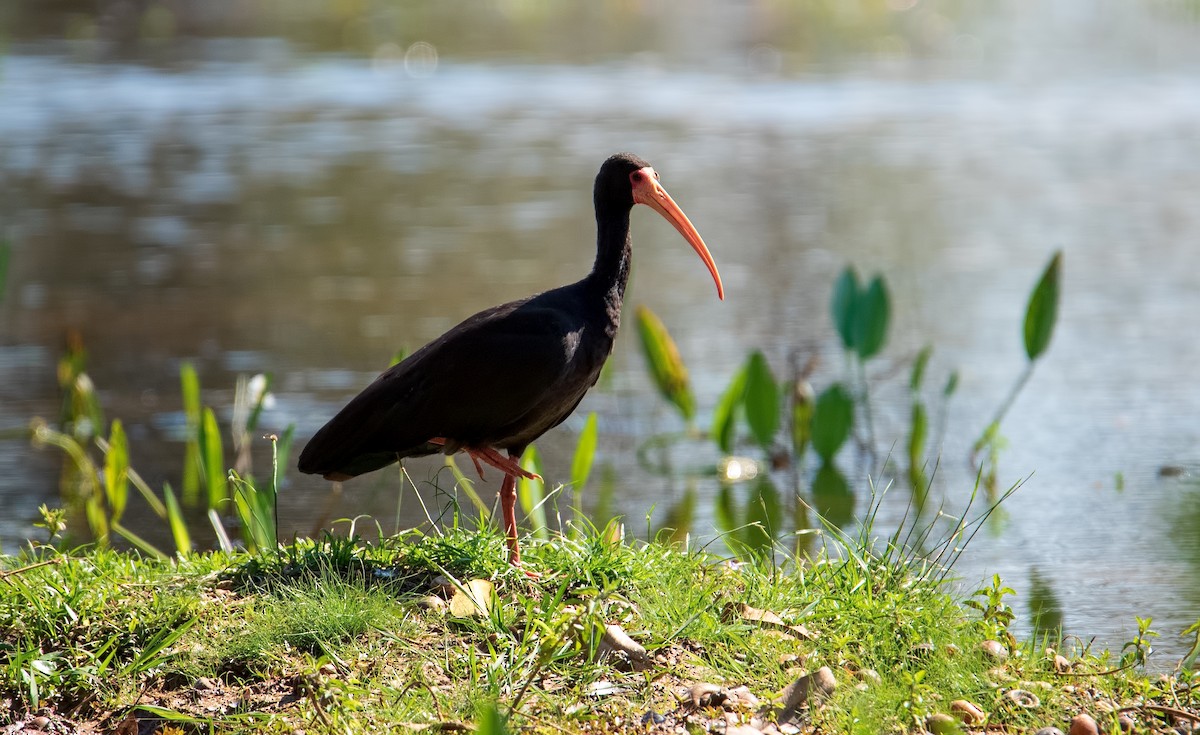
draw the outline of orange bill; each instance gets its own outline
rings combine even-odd
[[[641,177],[634,174],[631,178],[633,185],[633,198],[636,203],[647,205],[659,213],[673,225],[694,249],[707,267],[715,282],[719,298],[723,300],[723,286],[715,262],[698,232],[687,217],[659,183],[657,175],[651,167],[640,169]]]

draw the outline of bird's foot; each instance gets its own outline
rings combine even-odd
[[[483,472],[480,462],[485,463],[511,476],[542,481],[542,476],[528,471],[521,467],[517,458],[507,457],[501,454],[491,447],[479,447],[477,448],[466,448],[462,450],[470,457],[481,479],[483,479]],[[440,446],[444,446],[447,442],[442,436],[428,439],[428,443]]]

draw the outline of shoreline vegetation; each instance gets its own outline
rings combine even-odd
[[[626,542],[617,523],[524,542],[530,544],[524,571],[506,565],[502,537],[482,521],[427,534],[416,531],[372,542],[331,534],[259,551],[183,553],[166,559],[94,546],[70,550],[40,543],[0,560],[0,724],[6,732],[363,732],[367,731],[502,732],[949,733],[1100,732],[1192,733],[1200,729],[1200,675],[1191,659],[1160,675],[1146,671],[1154,635],[1150,620],[1136,619],[1122,652],[1096,651],[1077,639],[1017,640],[1008,629],[1014,615],[1000,578],[963,601],[946,592],[947,569],[905,549],[905,538],[846,537],[828,528],[820,550],[806,559],[755,556],[737,562],[665,542]],[[932,547],[950,561],[971,527],[962,524]]]

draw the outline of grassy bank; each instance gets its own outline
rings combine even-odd
[[[1001,582],[965,602],[947,595],[940,570],[882,543],[873,554],[850,540],[804,563],[756,561],[737,564],[673,546],[622,542],[610,531],[527,543],[527,575],[506,565],[502,538],[487,530],[453,530],[441,535],[411,535],[371,543],[334,537],[296,543],[262,555],[199,553],[162,561],[110,550],[65,551],[44,545],[0,561],[0,724],[57,732],[354,732],[422,729],[555,732],[911,732],[925,729],[981,732],[1033,732],[1087,712],[1112,733],[1123,719],[1142,732],[1186,732],[1200,723],[1200,679],[1188,672],[1152,677],[1141,671],[1147,641],[1134,625],[1124,658],[1070,644],[1019,643],[1006,630],[1011,617]]]

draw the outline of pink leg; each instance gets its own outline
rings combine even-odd
[[[520,556],[517,537],[517,524],[515,512],[516,491],[515,487],[516,481],[514,476],[506,474],[499,493],[505,537],[509,552],[509,560],[511,565],[520,566]]]

